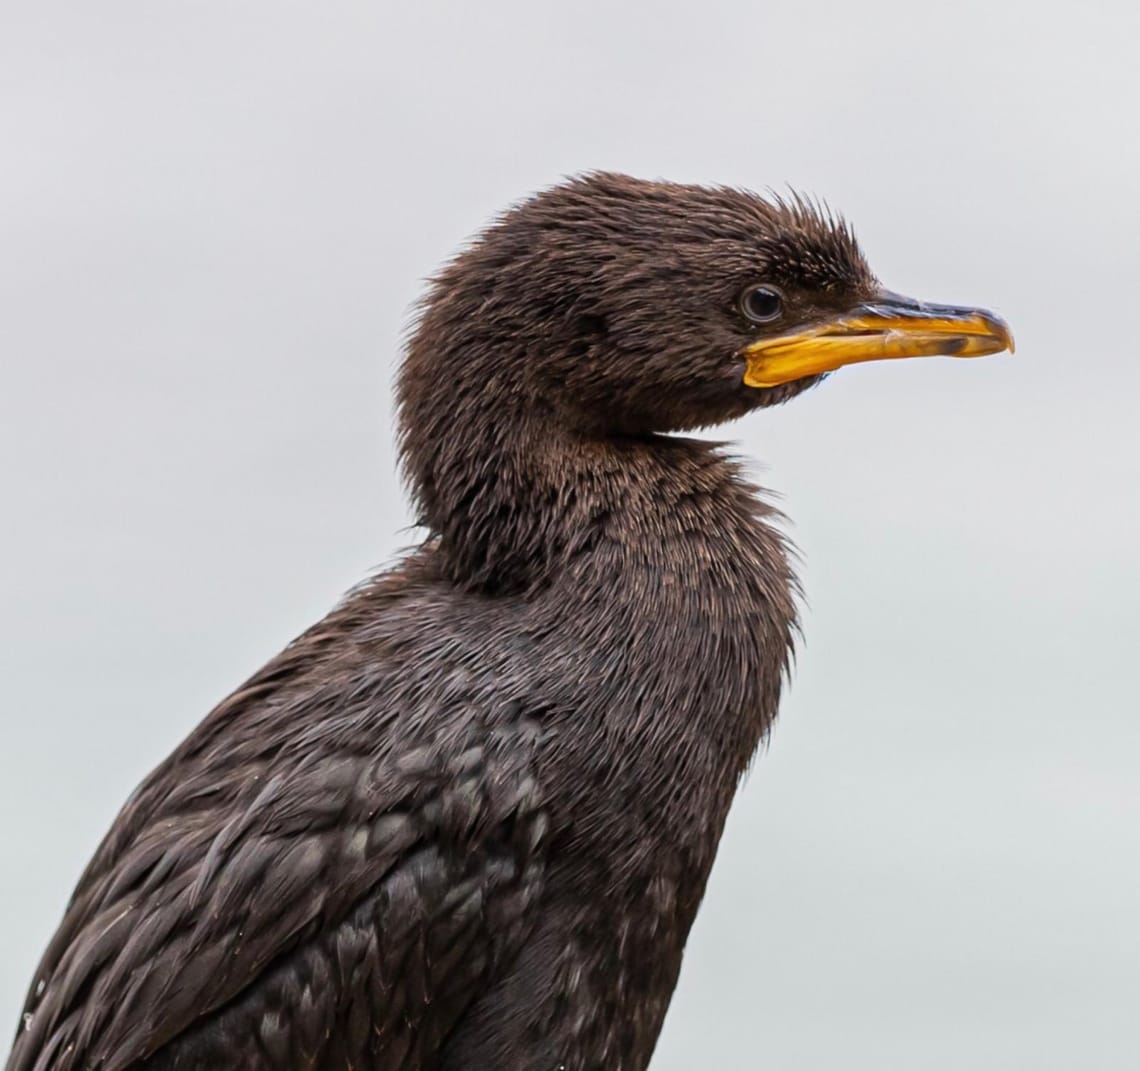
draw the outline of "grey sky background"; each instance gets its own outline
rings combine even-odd
[[[1013,323],[1019,353],[972,363],[934,360],[847,369],[795,403],[724,429],[781,495],[804,559],[806,643],[769,749],[759,757],[731,819],[653,1069],[1128,1069],[1140,1060],[1140,566],[1137,298],[1140,7],[1132,3],[566,3],[5,2],[0,9],[0,670],[0,1018],[14,1030],[24,988],[81,868],[133,785],[230,689],[414,536],[394,468],[389,388],[408,314],[427,274],[505,204],[568,173],[602,166],[649,177],[806,189],[851,218],[875,269],[891,288],[929,299],[990,305]]]

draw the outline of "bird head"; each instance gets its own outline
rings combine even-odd
[[[587,434],[635,434],[711,425],[789,399],[845,364],[921,355],[976,356],[1013,348],[1005,322],[985,310],[926,304],[883,290],[864,258],[848,225],[804,197],[766,199],[746,191],[645,181],[604,173],[587,175],[537,194],[505,213],[435,278],[405,364],[401,389],[405,400],[415,388],[450,391],[450,404],[461,406],[480,393],[504,406],[515,398]]]

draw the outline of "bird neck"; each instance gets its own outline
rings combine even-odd
[[[404,466],[422,523],[436,539],[436,557],[447,579],[463,588],[497,595],[528,590],[548,582],[568,558],[585,550],[597,536],[617,493],[611,443],[574,432],[553,408],[537,398],[523,398],[508,391],[482,391],[479,398],[426,419],[404,404]]]
[[[592,549],[611,532],[627,547],[635,534],[659,547],[672,524],[693,524],[694,501],[708,514],[698,522],[714,527],[735,521],[750,529],[756,520],[752,486],[741,480],[737,468],[709,444],[659,435],[614,435],[588,423],[570,407],[564,408],[556,385],[543,385],[518,371],[528,367],[525,351],[506,359],[505,344],[483,345],[477,338],[465,348],[431,344],[438,332],[421,331],[411,344],[398,380],[401,459],[420,523],[431,532],[434,559],[446,580],[466,590],[495,594],[524,592],[548,585],[572,559]],[[683,510],[671,509],[668,503],[689,503]]]

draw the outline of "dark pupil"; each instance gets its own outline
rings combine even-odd
[[[773,318],[779,313],[781,302],[780,296],[773,291],[762,287],[749,290],[745,300],[746,311],[751,318],[758,320],[764,320]]]

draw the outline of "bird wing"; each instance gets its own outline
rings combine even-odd
[[[451,1011],[474,996],[479,978],[468,976],[465,994],[445,972],[483,972],[521,940],[523,923],[541,885],[545,813],[532,763],[537,730],[523,717],[494,727],[464,711],[439,710],[413,721],[397,712],[375,667],[355,681],[318,674],[322,684],[298,688],[287,653],[218,708],[129,800],[86,871],[34,978],[8,1066],[9,1071],[124,1071],[267,982],[283,961],[319,944],[336,960],[338,930],[363,912],[371,920],[373,952],[399,971],[371,982],[370,1026],[391,1003],[410,1028],[437,991],[451,987]],[[461,968],[438,947],[441,940],[460,946],[480,926],[497,930]],[[383,734],[392,743],[378,752],[353,750],[348,742],[361,740],[360,718],[375,718]],[[343,961],[330,964],[342,977],[353,972]]]

